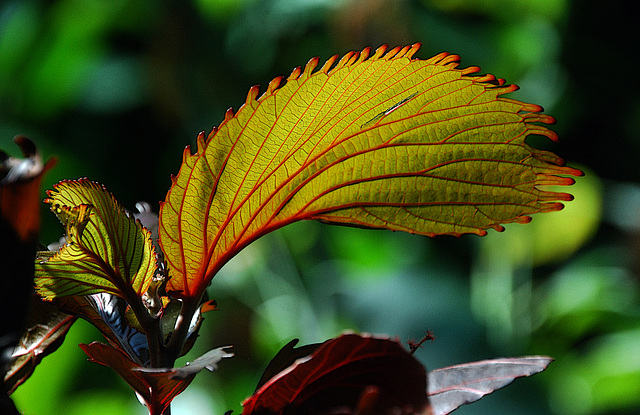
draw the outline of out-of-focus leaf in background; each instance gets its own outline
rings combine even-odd
[[[14,350],[19,347],[19,340],[24,340],[23,332],[31,327],[33,323],[28,321],[29,307],[32,296],[34,267],[33,262],[38,244],[38,238],[40,226],[40,213],[38,202],[43,175],[53,164],[52,160],[44,164],[37,148],[31,140],[18,135],[14,140],[22,152],[23,158],[10,157],[4,150],[0,149],[0,262],[2,269],[0,280],[0,315],[4,316],[0,325],[0,376],[4,379],[11,376],[12,380],[3,385],[3,393],[0,397],[0,411],[9,414],[17,413],[15,406],[4,392],[14,388],[16,384],[27,378],[35,365],[37,351],[33,356],[32,365],[27,364],[28,369],[23,374],[13,377],[16,367],[13,357]],[[41,333],[34,336],[41,337]]]
[[[151,7],[140,1],[10,0],[0,4],[0,148],[12,149],[11,137],[22,133],[35,141],[44,157],[55,154],[60,162],[44,177],[44,189],[61,180],[86,176],[105,184],[131,211],[138,200],[149,200],[155,212],[170,185],[169,175],[178,170],[182,148],[198,132],[219,124],[226,108],[244,103],[247,89],[258,82],[264,89],[270,80],[316,55],[323,61],[331,55],[385,43],[397,45],[423,42],[420,59],[445,51],[462,55],[461,67],[476,65],[521,87],[514,98],[539,104],[557,119],[558,144],[530,138],[534,147],[550,149],[587,173],[571,188],[576,197],[562,212],[539,216],[520,230],[513,224],[506,232],[482,238],[423,238],[406,234],[331,227],[311,222],[298,223],[256,242],[223,269],[210,289],[221,310],[203,322],[200,337],[187,361],[221,344],[234,344],[235,355],[214,375],[200,375],[172,405],[172,413],[218,414],[230,409],[240,412],[240,403],[253,389],[266,362],[294,336],[309,344],[331,338],[345,328],[415,337],[431,328],[438,340],[415,354],[429,369],[504,355],[545,354],[557,359],[548,371],[479,401],[459,409],[456,413],[582,414],[639,412],[637,369],[626,357],[638,350],[634,335],[640,326],[638,290],[640,263],[640,172],[636,160],[640,150],[640,78],[635,75],[640,62],[636,42],[640,35],[633,3],[619,0],[476,1],[396,0],[293,1],[283,0],[168,2]],[[31,378],[12,395],[19,408],[33,414],[135,413],[145,409],[131,399],[129,388],[107,369],[88,364],[77,343],[94,341],[100,333],[78,320],[53,359],[44,359]],[[42,242],[49,243],[60,238],[60,225],[43,203]]]

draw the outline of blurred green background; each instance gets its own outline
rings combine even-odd
[[[522,88],[511,97],[541,105],[557,119],[558,145],[534,137],[533,144],[553,150],[587,173],[570,191],[576,196],[563,212],[537,216],[530,225],[509,225],[504,233],[491,232],[487,237],[437,238],[328,226],[310,222],[298,223],[259,240],[225,267],[208,290],[222,310],[208,314],[198,343],[186,360],[217,346],[234,344],[236,356],[221,363],[219,372],[199,374],[191,387],[174,401],[173,414],[221,414],[230,409],[241,413],[240,401],[251,394],[267,362],[286,341],[296,336],[304,343],[323,341],[346,329],[389,334],[405,341],[431,330],[437,338],[415,354],[430,369],[486,358],[532,354],[552,355],[556,360],[545,373],[518,382],[457,412],[461,414],[509,413],[528,414],[636,414],[640,412],[640,314],[638,260],[640,244],[640,170],[637,165],[640,143],[640,79],[637,75],[639,30],[632,2],[548,0],[207,0],[185,1],[102,0],[6,1],[0,2],[0,148],[15,154],[14,134],[26,135],[36,142],[45,157],[58,157],[57,167],[46,176],[46,189],[61,179],[86,176],[106,185],[125,206],[162,200],[180,164],[183,147],[194,143],[197,133],[220,123],[227,107],[239,108],[252,84],[263,85],[317,55],[323,60],[333,55],[386,43],[393,46],[421,42],[420,59],[445,51],[462,55],[462,67],[476,65]],[[89,363],[77,344],[101,339],[89,324],[77,322],[60,350],[45,360],[31,379],[13,395],[16,405],[28,415],[146,413],[123,381],[107,368]],[[63,230],[43,204],[42,241],[56,241]]]

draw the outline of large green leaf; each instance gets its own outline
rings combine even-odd
[[[491,228],[501,230],[506,222],[528,223],[530,214],[561,209],[560,201],[572,199],[568,194],[543,191],[537,186],[551,184],[570,185],[574,180],[557,175],[581,175],[580,171],[563,166],[563,160],[551,153],[537,150],[524,143],[530,133],[557,139],[556,134],[542,125],[554,122],[554,118],[540,113],[543,108],[501,96],[518,88],[490,75],[472,76],[479,68],[457,69],[458,56],[441,54],[427,60],[412,59],[419,45],[389,50],[382,46],[370,57],[370,49],[345,55],[338,63],[335,55],[317,71],[318,59],[312,59],[303,70],[297,67],[280,88],[281,77],[274,79],[259,99],[257,86],[250,90],[245,103],[235,115],[229,110],[222,124],[205,139],[203,133],[198,137],[196,154],[185,148],[181,167],[161,208],[159,233],[171,274],[167,287],[186,297],[199,295],[222,265],[247,244],[268,232],[300,219],[316,219],[332,223],[398,230],[427,235],[475,233],[482,236]]]
[[[46,200],[65,228],[67,241],[63,247],[49,258],[36,261],[35,282],[38,293],[47,300],[57,296],[84,295],[105,292],[130,300],[132,296],[140,297],[148,288],[156,268],[155,255],[149,232],[124,209],[103,186],[85,179],[74,181],[64,181],[57,184],[54,191],[50,191]]]

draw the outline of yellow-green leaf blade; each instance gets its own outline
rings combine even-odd
[[[563,161],[555,155],[530,148],[523,140],[532,133],[556,139],[555,134],[539,124],[554,122],[537,107],[500,96],[516,89],[489,75],[481,77],[468,76],[478,68],[457,69],[456,56],[443,54],[427,60],[411,59],[418,46],[386,51],[382,48],[369,58],[369,51],[348,54],[336,64],[333,57],[316,73],[317,59],[312,59],[304,70],[295,69],[283,87],[276,78],[259,99],[257,87],[252,88],[238,114],[228,112],[223,123],[205,140],[201,134],[195,155],[186,148],[181,168],[161,209],[160,237],[172,275],[167,287],[188,296],[200,293],[220,266],[243,247],[265,233],[299,219],[317,219],[329,222],[406,231],[426,235],[474,233],[483,234],[490,228],[501,230],[504,223],[528,221],[530,214],[561,209],[558,201],[571,199],[568,194],[544,192],[537,187],[543,184],[570,184],[574,181],[557,175],[580,175],[579,171],[563,166]]]
[[[57,296],[86,295],[102,292],[107,292],[125,298],[131,295],[141,296],[148,288],[156,268],[154,251],[148,231],[130,215],[123,208],[103,186],[85,179],[75,181],[64,181],[56,185],[46,201],[51,205],[51,210],[58,216],[66,230],[67,243],[51,257],[36,261],[35,280],[37,289],[41,296],[50,299]]]

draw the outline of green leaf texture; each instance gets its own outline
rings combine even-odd
[[[132,296],[141,296],[148,288],[156,268],[155,254],[148,231],[128,213],[103,186],[84,178],[76,181],[65,181],[58,183],[45,201],[51,205],[51,210],[58,216],[66,231],[67,243],[51,257],[36,261],[35,280],[37,292],[45,299],[51,299],[58,296],[85,295],[101,292],[107,292],[130,300]]]
[[[557,136],[543,125],[555,122],[541,107],[502,97],[518,88],[490,75],[472,76],[479,68],[457,69],[458,56],[442,54],[426,60],[412,58],[420,45],[388,50],[384,47],[345,55],[342,59],[331,58],[317,71],[318,59],[312,59],[304,69],[296,68],[281,87],[282,78],[274,79],[260,98],[257,87],[252,88],[238,114],[228,111],[222,124],[206,138],[200,134],[195,155],[185,148],[182,165],[160,210],[160,241],[172,274],[167,287],[185,297],[199,296],[221,266],[246,245],[262,235],[297,220],[314,219],[330,223],[405,231],[425,235],[486,234],[488,229],[504,230],[502,225],[511,222],[527,223],[533,213],[559,210],[570,195],[541,190],[540,185],[574,183],[567,175],[581,175],[580,171],[565,166],[562,159],[551,153],[534,149],[524,142],[531,133],[557,140]]]

